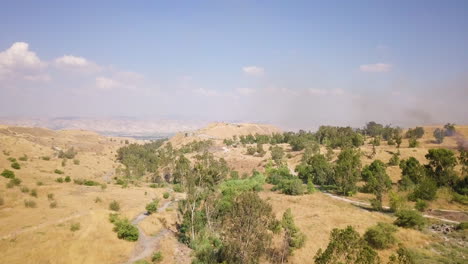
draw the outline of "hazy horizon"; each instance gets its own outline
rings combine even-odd
[[[119,116],[142,119],[165,119],[200,121],[261,122],[293,129],[313,129],[322,124],[361,127],[368,121],[404,126],[452,123],[468,124],[468,33],[468,3],[464,1],[439,2],[435,1],[348,2],[272,1],[259,2],[239,1],[232,2],[212,1],[189,3],[178,1],[164,2],[82,1],[78,3],[45,1],[17,1],[2,4],[0,14],[4,21],[0,26],[0,117],[79,117],[98,118]]]

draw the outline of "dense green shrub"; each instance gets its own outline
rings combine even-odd
[[[421,212],[424,212],[428,207],[428,205],[426,201],[419,199],[416,201],[415,208],[415,209]]]
[[[299,229],[295,224],[291,209],[288,208],[284,213],[282,219],[281,224],[287,234],[289,247],[292,249],[298,249],[302,247],[303,247],[306,238],[305,236]]]
[[[159,251],[155,252],[154,252],[151,259],[153,263],[158,263],[162,261],[163,260],[163,256],[161,252]]]
[[[114,225],[113,231],[116,232],[119,239],[123,239],[129,241],[137,241],[139,236],[138,228],[131,224],[129,220],[125,218],[121,218],[116,214],[110,214],[109,219]]]
[[[71,180],[70,176],[66,176],[64,180],[66,181],[64,182],[68,182],[67,183],[71,181]]]
[[[461,223],[457,225],[457,229],[460,230],[467,230],[468,228],[468,222],[461,222]]]
[[[364,235],[364,239],[366,240],[369,245],[376,249],[383,249],[388,248],[395,244],[396,240],[393,234],[397,231],[397,228],[390,224],[384,223],[379,223],[372,227],[368,228]]]
[[[416,201],[417,199],[428,200],[433,200],[436,198],[437,190],[437,185],[432,179],[426,178],[414,188],[413,192],[409,194],[408,199],[412,201]]]
[[[100,183],[92,180],[84,180],[83,185],[90,186],[97,186],[101,185]]]
[[[150,214],[154,213],[158,211],[158,208],[159,200],[156,199],[146,205],[146,207],[145,207],[148,213],[149,214]]]
[[[64,172],[58,169],[55,169],[54,172],[56,174],[64,174]]]
[[[13,162],[17,162],[16,158],[10,157],[9,156],[8,161],[9,161],[13,163]]]
[[[4,169],[2,173],[0,175],[6,178],[15,178],[15,173],[13,171],[6,169]]]
[[[336,184],[340,193],[344,195],[350,195],[356,191],[356,184],[361,177],[361,165],[360,154],[359,150],[347,148],[342,150],[338,156],[336,163],[334,176]]]
[[[182,185],[180,184],[174,184],[173,187],[174,192],[176,192],[180,193],[184,192],[184,189]]]
[[[402,227],[418,229],[423,229],[421,228],[425,225],[426,221],[422,215],[417,211],[411,210],[402,210],[396,213],[397,218],[394,223],[396,225]]]
[[[17,162],[13,162],[11,165],[12,168],[17,170],[21,169],[21,167],[19,163]]]
[[[400,167],[402,171],[402,179],[406,179],[406,180],[402,180],[399,185],[404,185],[402,189],[406,189],[409,185],[416,184],[420,183],[425,177],[426,173],[425,169],[416,158],[412,157],[409,158],[400,162]],[[409,178],[410,181],[408,181]]]
[[[169,192],[164,192],[163,194],[163,198],[166,199],[168,199],[170,195]]]
[[[399,153],[393,153],[391,158],[390,159],[388,163],[389,166],[398,166],[400,162],[399,157]]]
[[[419,143],[416,138],[410,138],[409,141],[409,148],[415,148],[419,146]]]
[[[38,196],[37,190],[35,189],[31,189],[30,194],[32,196],[37,198]]]
[[[395,192],[389,192],[389,196],[390,210],[392,212],[397,212],[405,208],[406,206],[404,197]]]
[[[80,223],[73,223],[72,225],[71,223],[70,230],[73,232],[78,231],[81,227]]]
[[[119,211],[120,209],[120,205],[117,201],[113,200],[109,205],[109,209],[113,211]]]
[[[25,207],[29,208],[33,208],[37,207],[37,205],[35,201],[31,200],[24,200],[24,203]]]
[[[50,159],[50,157],[48,156],[44,156],[40,158],[45,161],[49,161]]]
[[[57,177],[55,181],[59,183],[63,183],[64,181],[65,180],[61,177],[58,177],[58,179]]]
[[[248,147],[247,148],[247,154],[250,155],[254,155],[256,153],[257,149],[255,147],[251,146],[250,146]]]
[[[334,171],[331,163],[329,163],[327,159],[323,154],[317,154],[312,156],[308,159],[303,161],[297,166],[296,166],[295,170],[298,174],[298,177],[305,182],[311,181],[315,184],[324,185],[330,185],[334,184]]]
[[[330,240],[326,249],[325,250],[319,249],[314,257],[315,264],[336,264],[341,263],[352,264],[376,264],[381,262],[376,251],[372,249],[353,227],[349,226],[344,229],[338,229],[336,228],[331,231]]]
[[[434,179],[438,186],[454,186],[458,178],[454,168],[457,164],[457,159],[454,152],[448,149],[429,149],[428,153],[425,156],[429,162],[427,166],[428,176]]]

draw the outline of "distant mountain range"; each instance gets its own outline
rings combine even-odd
[[[148,137],[153,138],[169,136],[175,133],[183,131],[192,131],[205,126],[210,122],[204,121],[183,120],[163,119],[151,119],[127,117],[93,118],[71,116],[71,117],[40,118],[16,117],[0,117],[0,124],[31,127],[42,127],[57,130],[88,130],[97,132],[101,134],[115,136]]]

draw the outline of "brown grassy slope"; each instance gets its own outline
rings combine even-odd
[[[22,180],[22,186],[37,190],[38,198],[34,198],[30,194],[21,192],[20,187],[6,188],[7,179],[0,177],[0,195],[4,200],[4,205],[0,206],[0,247],[2,263],[123,263],[131,253],[135,243],[119,240],[112,230],[113,226],[108,220],[108,204],[114,200],[120,202],[122,215],[132,218],[144,211],[145,205],[153,198],[161,198],[164,190],[139,187],[123,189],[119,186],[109,184],[104,191],[98,186],[89,187],[70,183],[56,183],[55,178],[69,176],[73,179],[88,179],[103,183],[112,179],[117,164],[115,158],[116,150],[123,145],[120,138],[111,139],[91,132],[79,131],[54,131],[36,128],[2,127],[0,129],[0,172],[5,168],[14,170],[17,177]],[[51,147],[58,147],[65,150],[73,146],[78,152],[76,159],[80,160],[80,165],[75,165],[72,160],[68,160],[66,166],[62,167],[62,160],[56,157],[57,152]],[[25,154],[29,157],[27,161],[19,161],[22,168],[18,170],[10,169],[9,157],[19,158]],[[58,208],[50,208],[47,195],[52,192]],[[24,200],[36,201],[37,208],[25,208]],[[80,223],[81,229],[74,232],[70,231],[71,223]],[[64,171],[64,175],[54,174],[55,168]],[[44,156],[49,156],[51,161],[40,159]],[[102,202],[94,202],[98,196]],[[38,187],[37,183],[42,181],[43,185]],[[5,155],[3,150],[10,155]]]

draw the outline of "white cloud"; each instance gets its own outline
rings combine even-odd
[[[193,90],[195,93],[200,94],[204,96],[212,97],[215,96],[220,96],[220,93],[217,91],[212,89],[198,88]]]
[[[96,87],[103,90],[111,90],[117,88],[122,87],[122,84],[119,82],[115,80],[105,77],[97,77],[96,80]]]
[[[308,90],[309,93],[313,95],[324,95],[328,94],[328,91],[326,90],[320,89],[316,89],[312,88]]]
[[[246,66],[242,68],[243,72],[248,75],[256,76],[260,76],[264,74],[265,72],[264,68],[256,66]]]
[[[338,88],[330,90],[321,89],[317,89],[311,88],[312,89],[308,89],[309,94],[316,95],[329,95],[340,96],[345,94],[345,91],[342,89]]]
[[[362,72],[387,72],[391,71],[392,67],[394,67],[390,64],[382,63],[377,63],[375,64],[370,64],[362,65],[359,67]]]
[[[247,88],[237,88],[236,91],[238,94],[246,96],[253,95],[251,94],[255,93],[255,89]]]
[[[11,77],[18,76],[24,77],[25,74],[29,74],[31,75],[35,72],[41,69],[45,64],[38,57],[35,53],[29,50],[29,44],[24,42],[15,42],[11,47],[4,51],[0,53],[0,79]]]
[[[51,80],[51,78],[49,74],[38,74],[34,75],[28,75],[24,76],[24,79],[31,81],[43,82],[47,82]]]
[[[90,63],[84,58],[71,55],[65,55],[56,59],[55,58],[55,63],[60,66],[80,67],[84,67],[89,65]]]

